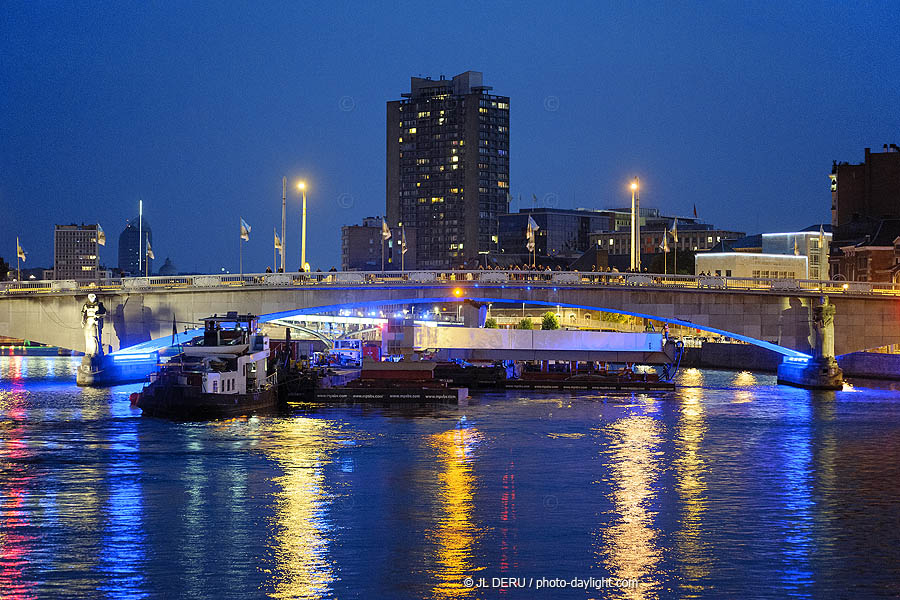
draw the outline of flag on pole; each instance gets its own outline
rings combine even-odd
[[[670,251],[669,248],[667,240],[668,240],[668,236],[664,233],[662,243],[659,248],[665,253],[667,253]]]
[[[531,216],[529,216],[528,219],[526,231],[526,247],[530,253],[535,250],[535,232],[540,228]]]
[[[146,247],[146,255],[148,259],[155,259],[155,257],[148,237]]]
[[[795,237],[794,242],[794,254],[795,256],[799,256],[800,252],[797,240]]]
[[[391,231],[387,224],[383,218],[382,223],[382,240],[385,241],[392,237]]]
[[[402,254],[406,253],[408,249],[407,247],[407,243],[405,233],[405,227],[401,227],[401,250]]]
[[[677,218],[673,220],[673,225],[670,231],[673,238],[673,242],[677,244],[678,242],[677,222]]]
[[[24,262],[26,261],[26,254],[25,252],[20,245],[18,236],[16,239],[17,249],[17,257],[20,259]]]
[[[245,241],[249,241],[249,237],[251,228],[241,217],[240,222],[240,238]]]
[[[820,249],[824,249],[825,245],[825,235],[824,231],[823,224],[820,224],[819,239],[819,247]]]
[[[98,245],[105,246],[106,244],[106,236],[104,231],[99,223],[97,225],[97,241]]]
[[[698,215],[697,214],[696,204],[694,204],[693,207],[693,215],[695,219],[696,219]]]
[[[278,236],[277,232],[273,227],[274,239],[274,247],[277,251],[282,249],[282,243]]]

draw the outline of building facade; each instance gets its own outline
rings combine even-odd
[[[674,244],[670,233],[667,242],[670,250],[695,251],[706,251],[712,249],[723,240],[744,237],[744,232],[717,229],[710,225],[700,224],[702,228],[687,228],[688,223],[683,223],[679,219],[678,228],[678,242]],[[599,232],[591,235],[592,244],[600,248],[606,249],[609,255],[629,255],[631,246],[631,231],[617,231],[615,232]],[[670,232],[670,227],[662,226],[658,225],[642,225],[640,236],[641,251],[642,255],[658,253],[663,242],[663,236]]]
[[[139,276],[145,274],[146,244],[148,240],[152,246],[153,239],[152,230],[146,220],[139,221],[139,216],[127,222],[126,226],[119,236],[118,255],[118,266],[124,275]],[[151,258],[148,271],[152,273],[152,262]]]
[[[509,211],[509,98],[488,93],[493,88],[483,85],[481,72],[467,71],[448,80],[412,77],[409,93],[402,94],[403,99],[387,102],[386,216],[390,227],[402,225],[418,230],[416,250],[419,268],[438,269],[477,264],[480,253],[498,251],[498,216]]]
[[[900,269],[900,219],[887,219],[880,221],[874,233],[854,242],[838,241],[831,245],[830,270],[832,279],[846,281],[883,282],[897,282]]]
[[[382,248],[384,251],[384,269],[389,271],[417,269],[417,229],[409,227],[391,227],[391,238],[384,243],[382,237],[382,217],[368,217],[363,220],[361,225],[342,226],[342,254],[341,271],[380,271],[382,267]],[[401,252],[401,241],[405,231],[407,251],[404,256]]]
[[[864,162],[860,164],[839,163],[835,161],[830,175],[832,203],[832,226],[837,230],[852,222],[867,217],[879,220],[889,218],[900,218],[900,148],[894,144],[885,144],[883,153],[873,153],[870,148],[866,148]],[[841,231],[837,239],[842,239]]]
[[[807,257],[808,271],[806,278],[814,280],[829,280],[829,246],[832,239],[832,234],[829,226],[823,224],[820,228],[816,226],[812,226],[802,231],[783,233],[763,233],[761,237],[762,243],[761,252],[765,254],[800,255]]]
[[[808,257],[802,255],[730,252],[720,253],[716,252],[708,252],[695,255],[695,275],[703,274],[728,277],[766,279],[808,279]]]
[[[601,211],[578,209],[533,208],[521,210],[517,213],[504,214],[499,217],[499,246],[501,254],[526,255],[526,233],[529,216],[533,219],[539,228],[535,235],[535,254],[541,257],[571,257],[576,258],[589,249],[591,242],[590,237],[593,232],[610,230],[615,227],[616,221],[614,214],[610,211]]]
[[[96,281],[99,277],[99,257],[98,228],[97,224],[87,225],[56,225],[54,232],[54,258],[53,279],[60,279],[84,281]]]

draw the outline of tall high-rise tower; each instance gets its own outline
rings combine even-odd
[[[145,271],[143,263],[146,258],[146,244],[148,239],[152,247],[153,238],[151,229],[146,220],[142,219],[142,226],[139,227],[139,216],[127,222],[126,226],[119,236],[118,259],[118,267],[123,273],[133,276],[142,276]],[[150,259],[150,269],[146,269],[152,272],[152,259]]]
[[[390,227],[401,225],[417,228],[417,268],[440,269],[463,265],[474,267],[479,261],[479,253],[496,252],[498,243],[498,215],[508,213],[509,171],[509,98],[490,94],[491,87],[482,85],[482,72],[467,71],[449,80],[411,77],[410,93],[401,94],[404,99],[387,103],[386,213]]]

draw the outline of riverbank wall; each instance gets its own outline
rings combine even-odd
[[[753,345],[745,344],[715,343],[710,342],[699,348],[686,348],[681,367],[712,368],[766,372],[775,373],[782,360],[782,354]],[[885,354],[865,352],[855,352],[836,357],[845,377],[854,377],[895,380],[900,380],[900,354]]]

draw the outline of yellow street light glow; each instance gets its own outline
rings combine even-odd
[[[463,291],[461,288],[455,288],[454,291],[455,296],[457,296],[458,297],[462,295]]]
[[[636,190],[638,186],[639,185],[635,182],[632,182],[631,184],[631,188],[632,190]]]
[[[301,181],[297,183],[297,188],[298,190],[302,190],[305,189],[305,182],[303,181]]]

